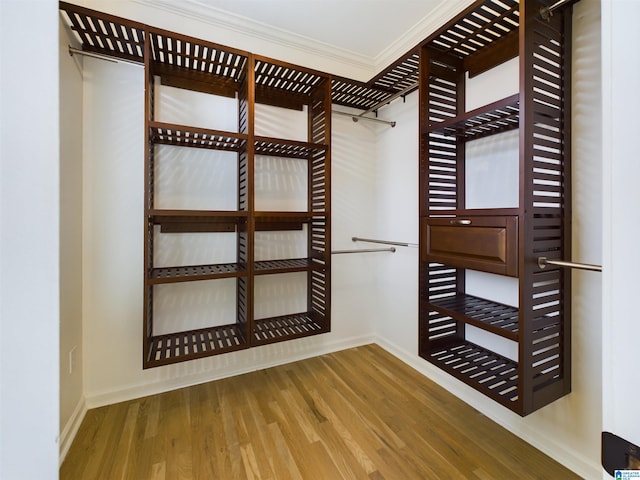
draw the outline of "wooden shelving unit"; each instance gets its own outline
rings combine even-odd
[[[534,0],[478,1],[422,44],[420,55],[420,216],[421,227],[419,348],[420,356],[522,416],[526,415],[571,392],[570,273],[557,269],[541,271],[537,263],[537,257],[570,258],[570,76],[571,8],[557,12],[547,21],[542,18],[539,10],[550,2]],[[518,129],[519,137],[518,207],[479,209],[467,208],[465,195],[466,173],[466,147],[470,141]],[[518,56],[521,92],[471,111],[465,111],[466,80]],[[472,270],[513,277],[518,281],[518,304],[513,306],[468,293],[466,272]],[[511,359],[492,350],[493,341],[481,346],[468,337],[470,326],[515,344],[518,357]]]
[[[62,2],[60,7],[83,50],[142,63],[145,70],[145,166],[143,367],[148,368],[330,331],[330,279],[331,265],[330,190],[331,77],[326,74],[191,37],[141,24]],[[237,172],[237,196],[235,209],[201,210],[158,207],[157,175],[162,166],[156,160],[158,148],[165,145],[186,149],[197,148],[235,153]],[[214,290],[219,281],[235,281],[235,314],[227,323],[166,333],[166,326],[157,334],[154,315],[161,286],[182,284],[187,287],[205,282]],[[237,100],[237,131],[225,131],[158,121],[155,114],[159,86],[173,87]],[[258,211],[255,207],[255,161],[259,156],[276,157],[290,161],[304,161],[307,165],[307,205],[305,211]],[[157,265],[154,253],[159,239],[166,235],[188,235],[193,234],[233,235],[236,245],[235,262],[188,265]],[[255,276],[306,273],[307,309],[267,318],[254,318],[255,295],[254,280]],[[257,136],[254,129],[256,103],[307,111],[307,141]],[[266,231],[306,231],[306,257],[256,260],[256,233]]]
[[[525,416],[571,391],[570,274],[554,267],[539,269],[537,257],[570,258],[570,73],[571,7],[557,10],[548,20],[541,17],[540,8],[551,5],[551,0],[479,0],[368,82],[336,77],[63,3],[61,8],[83,49],[145,64],[147,92],[146,134],[149,147],[146,154],[144,366],[150,367],[328,331],[330,327],[330,121],[331,103],[366,111],[395,96],[420,90],[419,167],[420,262],[419,355],[519,414]],[[161,209],[154,206],[154,150],[160,144],[235,152],[238,166],[238,200],[234,211]],[[174,282],[236,281],[237,315],[225,325],[166,334],[154,334],[153,313],[154,288]],[[465,148],[469,142],[518,130],[519,142],[518,207],[471,209],[466,206]],[[153,89],[157,77],[165,85],[238,99],[238,131],[230,132],[154,121]],[[308,163],[308,206],[291,211],[264,211],[255,208],[254,166],[256,156],[274,156]],[[167,233],[208,232],[236,236],[236,261],[188,266],[156,266],[153,262],[153,237]],[[306,275],[307,310],[258,319],[254,315],[254,280],[267,275]],[[514,57],[519,57],[520,92],[472,111],[465,111],[466,81]],[[307,142],[257,136],[254,131],[255,103],[308,111]],[[307,256],[255,260],[257,231],[303,231],[307,237]],[[518,279],[518,305],[511,305],[467,292],[466,271],[477,270]],[[470,340],[466,327],[473,327],[517,346],[517,358],[508,358]]]

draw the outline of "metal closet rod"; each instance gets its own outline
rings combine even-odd
[[[397,250],[393,247],[389,247],[391,248],[370,249],[366,249],[344,250],[337,250],[330,252],[333,254],[342,254],[361,253],[384,252],[388,252],[395,253],[396,251]]]
[[[374,243],[390,245],[406,247],[416,247],[419,245],[415,243],[402,242],[382,240],[370,239],[356,237],[352,237],[352,241],[355,242],[361,241],[362,242]]]
[[[142,66],[145,64],[142,62],[138,62],[133,60],[121,58],[116,56],[111,56],[107,55],[78,49],[68,45],[68,50],[70,55],[72,56],[75,54],[86,56],[99,59],[108,61],[114,63],[127,63],[138,66]]]
[[[552,15],[554,11],[566,4],[572,3],[576,0],[558,0],[557,2],[551,5],[546,7],[542,7],[540,10],[540,15],[544,20],[548,21]]]
[[[538,262],[539,268],[544,269],[548,265],[552,265],[570,268],[580,269],[585,270],[602,272],[602,265],[587,264],[583,263],[571,262],[559,260],[551,260],[544,257],[539,257]]]
[[[340,115],[347,116],[351,117],[354,122],[358,122],[360,119],[387,124],[391,126],[391,127],[395,127],[396,123],[395,121],[389,121],[381,119],[368,117],[364,117],[346,112],[341,111],[332,109],[332,113]]]

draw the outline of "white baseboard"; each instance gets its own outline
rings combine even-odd
[[[602,479],[602,469],[598,463],[594,463],[594,459],[588,458],[558,442],[538,429],[526,424],[521,417],[495,402],[488,400],[484,395],[417,356],[387,341],[383,338],[377,337],[374,342],[399,359],[488,417],[501,426],[582,477],[588,479]]]
[[[318,336],[310,337],[289,342],[289,347],[284,349],[276,344],[239,351],[249,355],[254,350],[260,350],[256,354],[259,358],[257,362],[239,361],[234,365],[225,367],[222,372],[214,370],[206,370],[194,374],[177,376],[106,392],[92,393],[86,393],[86,406],[90,409],[143,397],[208,382],[239,375],[250,372],[297,361],[375,342],[374,335],[364,335],[336,341],[326,342]],[[297,348],[295,342],[305,342],[299,343]]]
[[[59,465],[61,466],[77,433],[80,426],[88,410],[84,396],[82,396],[68,421],[60,434],[59,441],[60,446],[59,459]]]

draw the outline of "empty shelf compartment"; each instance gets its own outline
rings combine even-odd
[[[425,359],[436,365],[474,388],[515,411],[518,407],[518,366],[516,362],[481,347],[465,340],[457,340],[432,349]]]
[[[306,312],[301,313],[254,320],[253,338],[256,344],[260,344],[280,341],[287,339],[309,336],[325,332],[327,329],[323,318],[319,319],[317,314]]]
[[[429,303],[430,307],[439,312],[458,320],[507,338],[518,341],[518,327],[519,317],[517,308],[463,293],[459,293],[455,295],[435,300]]]
[[[246,275],[246,265],[235,263],[208,265],[186,266],[181,266],[157,268],[153,268],[150,273],[149,284],[171,283],[189,281],[207,280],[211,279],[235,277],[243,275]]]
[[[462,138],[469,140],[480,138],[519,128],[519,93],[488,105],[439,123],[431,123],[426,131],[433,133]]]

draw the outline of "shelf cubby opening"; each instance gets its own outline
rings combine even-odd
[[[289,339],[301,338],[326,332],[327,328],[322,318],[319,322],[312,313],[303,312],[303,313],[294,314],[254,320],[253,340],[257,345],[282,341]]]
[[[455,340],[447,339],[447,342],[432,348],[426,359],[438,366],[460,380],[511,409],[517,412],[519,395],[518,363],[470,342],[459,338]]]
[[[430,305],[433,309],[453,318],[512,340],[517,340],[519,324],[518,309],[514,307],[460,292],[454,295],[431,301]]]

